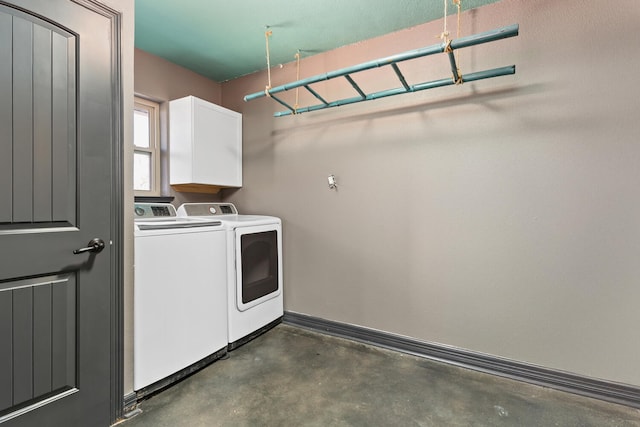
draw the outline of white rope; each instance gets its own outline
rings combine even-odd
[[[444,20],[443,31],[440,36],[444,43],[447,43],[449,34],[447,28],[447,8],[448,0],[444,0]]]
[[[453,0],[453,2],[457,7],[457,27],[456,38],[459,39],[461,31],[461,0]],[[459,50],[456,50],[454,54],[455,54],[457,67],[457,71],[459,78],[456,82],[456,85],[459,85],[463,83],[462,78],[460,71],[459,54]]]
[[[301,54],[300,56],[300,51],[299,49],[295,55],[295,57],[297,62],[297,66],[296,79],[298,82],[300,79],[300,60]],[[297,114],[297,110],[299,106],[299,87],[297,87],[296,90],[296,98],[294,108],[294,114]]]
[[[267,25],[267,31],[265,31],[266,47],[267,68],[268,74],[268,84],[265,88],[265,92],[267,96],[270,96],[269,91],[272,87],[271,82],[271,72],[270,57],[269,38],[272,34],[272,31],[268,29],[270,28]]]

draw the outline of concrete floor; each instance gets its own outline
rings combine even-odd
[[[337,338],[286,325],[280,325],[267,333],[229,354],[229,359],[218,361],[181,382],[141,403],[142,413],[121,424],[122,427],[207,426],[515,426],[617,426],[640,426],[640,410],[612,404],[493,376]]]

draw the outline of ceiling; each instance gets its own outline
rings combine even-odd
[[[444,7],[444,0],[207,0],[135,0],[135,46],[219,82],[230,80],[266,68],[265,32],[268,26],[273,35],[269,38],[271,65],[292,62],[297,51],[305,57],[364,40],[442,18]],[[463,12],[499,0],[461,0]],[[448,13],[456,13],[452,0],[448,0]]]

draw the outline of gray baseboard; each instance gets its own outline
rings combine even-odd
[[[285,312],[283,319],[284,323],[320,332],[327,334],[442,362],[478,371],[593,398],[633,407],[640,408],[640,387],[591,378],[571,373],[512,360],[444,345],[425,342],[381,331],[323,319],[293,312]]]

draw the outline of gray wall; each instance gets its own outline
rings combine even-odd
[[[219,105],[221,101],[221,85],[205,77],[139,49],[135,49],[135,94],[160,103],[161,129],[161,167],[162,171],[161,186],[162,195],[175,196],[174,204],[178,206],[185,201],[204,201],[219,200],[219,195],[215,195],[173,192],[169,184],[169,144],[168,137],[169,133],[168,126],[168,101],[192,95]]]
[[[281,106],[265,98],[244,104],[242,96],[264,89],[267,74],[259,73],[222,84],[222,105],[244,113],[244,188],[223,193],[245,213],[273,214],[284,218],[285,309],[613,381],[640,385],[640,342],[638,336],[640,289],[640,196],[639,87],[635,79],[640,63],[640,45],[636,42],[640,13],[639,2],[584,2],[577,6],[552,0],[504,0],[463,15],[463,34],[471,34],[519,22],[520,37],[461,51],[462,73],[516,63],[517,75],[284,118],[270,117]],[[302,60],[301,77],[305,77],[434,43],[443,25],[438,21]],[[426,58],[401,67],[412,83],[449,75],[446,56]],[[378,69],[361,85],[369,91],[399,86],[392,75]],[[324,83],[317,88],[331,99],[354,95],[348,85]],[[274,69],[273,86],[295,80],[295,65]],[[328,174],[335,174],[339,184],[337,192],[327,188]]]

